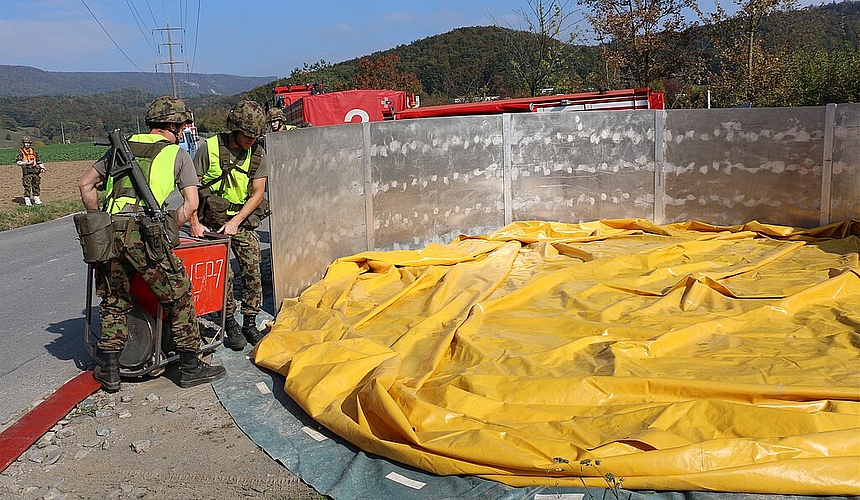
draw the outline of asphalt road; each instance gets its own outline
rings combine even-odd
[[[83,260],[72,218],[70,216],[36,225],[0,232],[0,318],[2,322],[0,337],[0,429],[5,428],[33,405],[79,373],[81,369],[93,363],[83,344],[85,299],[87,267]]]

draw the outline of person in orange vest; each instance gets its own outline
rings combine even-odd
[[[44,164],[40,161],[38,153],[33,149],[31,139],[25,136],[22,140],[22,146],[18,151],[16,159],[16,163],[22,167],[22,181],[24,192],[24,202],[26,206],[37,205],[43,205],[40,196],[40,174],[46,170]]]

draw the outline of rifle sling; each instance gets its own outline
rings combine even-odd
[[[154,159],[169,143],[165,141],[160,141],[153,143],[128,142],[129,148],[136,159],[141,157],[149,160],[151,169],[151,163]],[[144,193],[137,193],[128,174],[128,182],[133,185],[131,187],[123,186],[122,179],[114,178],[113,190],[111,196],[114,200],[120,197],[131,197],[135,198],[135,212],[137,212]],[[114,167],[113,163],[117,160],[115,152],[110,158],[106,169],[109,176],[114,176]],[[155,200],[155,198],[148,183],[145,183],[140,189],[149,191],[148,196]],[[143,178],[148,181],[150,172],[141,171]],[[154,209],[161,209],[161,207],[151,207]],[[109,199],[105,198],[105,206]],[[136,162],[136,166],[140,167],[139,162]]]

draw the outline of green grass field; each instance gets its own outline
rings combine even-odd
[[[89,160],[97,160],[108,148],[105,146],[96,146],[91,143],[83,143],[63,144],[39,146],[35,148],[39,155],[40,160],[45,163],[68,161]],[[17,154],[18,148],[9,148],[5,149],[0,149],[0,165],[14,164]]]

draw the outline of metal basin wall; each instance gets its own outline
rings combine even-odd
[[[270,227],[276,305],[321,278],[332,260],[367,250],[416,249],[433,242],[446,243],[459,234],[484,234],[516,220],[550,220],[570,222],[617,218],[646,218],[661,224],[689,220],[720,224],[735,224],[751,221],[809,227],[847,219],[860,219],[860,104],[829,105],[825,107],[788,108],[532,113],[391,121],[308,128],[267,135],[270,166],[269,192],[272,208]]]

